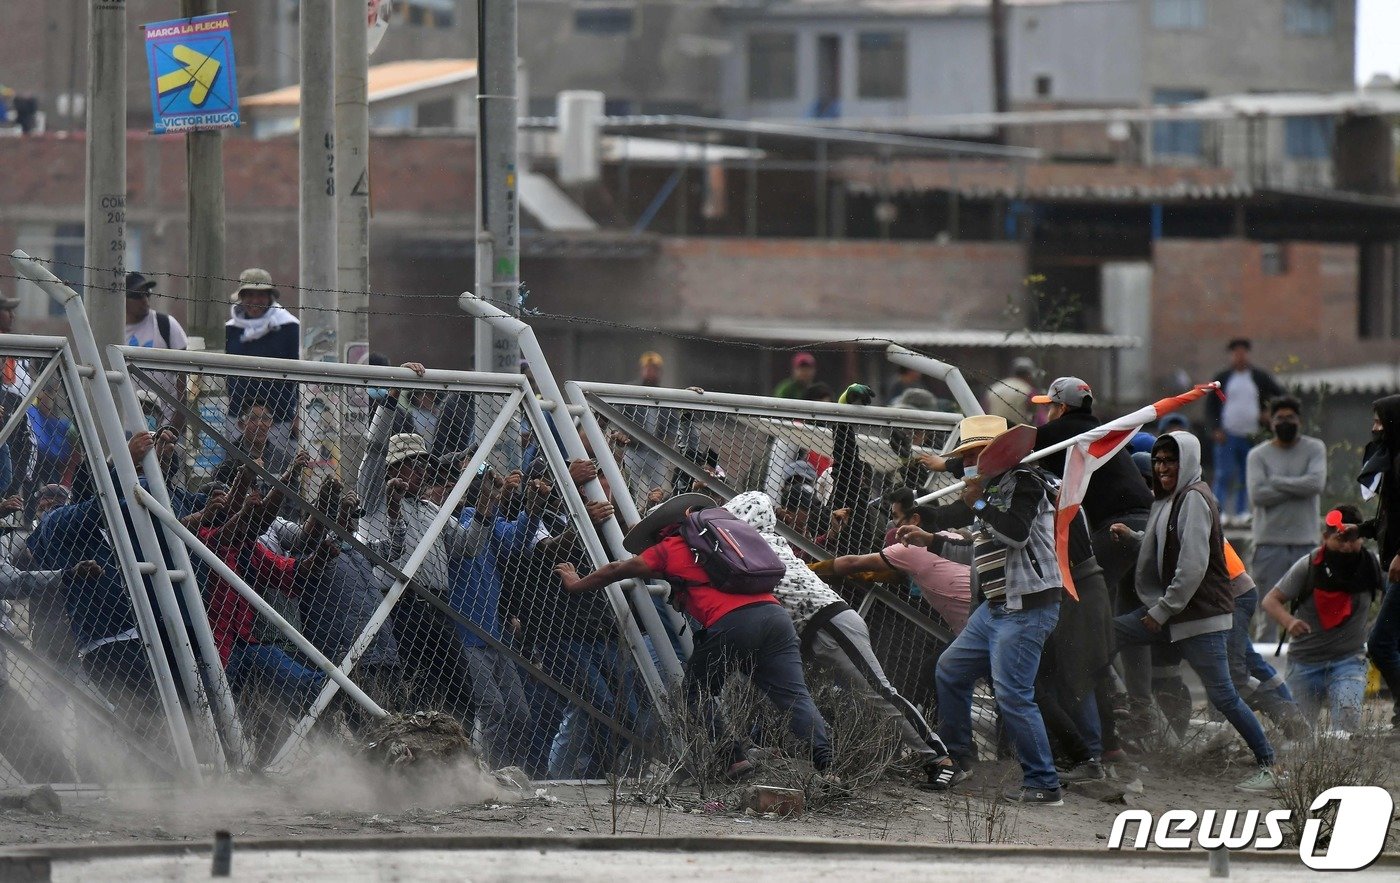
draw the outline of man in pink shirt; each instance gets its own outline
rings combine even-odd
[[[925,601],[945,620],[955,633],[960,632],[968,619],[971,607],[970,566],[942,556],[932,549],[892,542],[878,553],[842,556],[833,561],[832,572],[840,576],[867,571],[896,570],[908,575]],[[918,508],[906,511],[900,506],[892,506],[896,528],[905,524],[919,526],[922,521]]]

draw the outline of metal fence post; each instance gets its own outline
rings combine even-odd
[[[196,752],[179,700],[178,690],[168,663],[133,544],[126,535],[127,521],[102,452],[103,446],[95,428],[105,436],[119,474],[127,470],[133,485],[136,477],[97,348],[81,299],[55,276],[18,249],[10,255],[15,269],[64,305],[73,329],[75,342],[93,372],[92,383],[84,384],[70,353],[66,349],[57,357],[69,360],[63,369],[81,438],[87,453],[123,576],[126,581],[148,659],[165,714],[165,721],[181,770],[196,783],[202,780]],[[208,736],[218,739],[207,703],[201,708],[197,698],[203,692],[196,675],[193,657],[164,567],[158,563],[152,581],[169,628],[182,678],[194,678],[196,688],[189,692],[194,717]],[[93,401],[105,419],[97,422],[82,391],[85,387],[92,392]],[[141,548],[160,550],[148,519],[145,524],[149,534]],[[142,519],[132,512],[131,524],[140,531]],[[160,592],[162,580],[166,593]]]
[[[554,425],[569,457],[579,459],[589,456],[583,440],[563,406],[566,400],[530,326],[469,293],[464,293],[459,299],[459,306],[465,311],[504,330],[515,337],[522,353],[529,363],[542,395],[551,402],[559,404]],[[634,581],[631,595],[635,608],[643,619],[657,656],[670,679],[677,680],[681,677],[681,664],[670,644],[670,637],[655,614],[655,607],[644,585]],[[580,529],[596,567],[608,563],[612,558],[586,517]],[[604,524],[604,534],[612,548],[621,550],[622,532],[614,517]],[[608,501],[600,483],[595,479],[581,489],[589,500]],[[649,653],[643,653],[635,660],[643,672],[656,669]],[[601,450],[595,444],[593,453],[603,469],[611,457],[605,444]],[[620,598],[614,598],[609,588],[610,599],[623,622],[631,619],[630,611],[623,615],[624,605],[619,606]],[[688,635],[682,635],[687,642],[682,648],[689,652]],[[618,493],[626,484],[617,484]],[[659,706],[665,704],[657,697]]]
[[[222,728],[223,736],[237,766],[246,767],[250,760],[249,749],[244,737],[236,705],[206,616],[190,616],[190,622],[199,649],[206,689],[212,689],[215,714]],[[187,549],[170,530],[163,528],[175,569],[187,575],[180,581],[180,590],[188,610],[204,611],[204,602]],[[113,370],[121,372],[127,379],[118,386],[128,425],[144,428],[141,409],[122,348],[114,347],[109,350],[109,359]],[[143,460],[144,473],[152,496],[163,506],[171,509],[171,502],[157,451],[153,447]]]

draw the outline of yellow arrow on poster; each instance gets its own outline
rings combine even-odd
[[[202,105],[207,97],[217,74],[221,67],[220,62],[185,45],[175,45],[171,52],[172,57],[183,65],[183,69],[170,72],[159,77],[157,81],[157,91],[161,94],[180,89],[187,85],[193,84],[189,96],[190,104],[197,106]]]

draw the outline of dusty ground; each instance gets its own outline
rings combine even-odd
[[[795,820],[761,817],[736,807],[742,795],[736,790],[702,801],[696,793],[681,791],[662,809],[644,803],[634,787],[620,786],[616,795],[608,785],[535,785],[520,793],[470,775],[436,780],[429,786],[401,790],[373,780],[357,781],[354,767],[326,771],[323,778],[286,783],[259,781],[220,785],[197,791],[166,789],[62,795],[63,811],[57,815],[38,815],[16,809],[0,810],[0,844],[7,846],[161,840],[207,843],[216,829],[227,829],[237,837],[282,837],[409,833],[574,835],[643,834],[722,836],[760,835],[866,839],[899,843],[1003,843],[1101,848],[1122,805],[1107,803],[1070,791],[1062,808],[1015,808],[980,797],[1019,777],[1013,763],[999,762],[980,765],[974,778],[952,795],[925,792],[898,778],[888,778],[854,798],[834,801]],[[1150,758],[1144,768],[1119,767],[1119,776],[1140,779],[1144,791],[1131,805],[1156,812],[1172,808],[1269,809],[1279,805],[1271,798],[1234,792],[1232,785],[1250,771],[1242,765],[1219,771],[1204,761],[1193,770],[1178,758],[1155,769]],[[1400,754],[1400,743],[1388,742],[1382,750]]]

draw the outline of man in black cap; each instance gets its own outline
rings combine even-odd
[[[126,274],[125,326],[124,341],[127,346],[179,350],[187,350],[188,343],[185,331],[174,317],[151,308],[150,295],[158,284],[135,270]],[[170,372],[158,372],[153,376],[165,391],[183,400],[184,376]],[[170,418],[170,422],[179,430],[184,424],[184,414],[162,402],[156,402],[161,414]],[[158,426],[148,426],[153,432]]]
[[[742,671],[788,717],[791,733],[810,744],[814,765],[820,773],[830,766],[832,755],[826,723],[814,703],[804,679],[799,640],[790,618],[772,593],[738,594],[715,589],[693,550],[680,535],[680,523],[693,511],[716,505],[706,494],[688,493],[670,498],[651,511],[624,537],[624,548],[636,557],[606,565],[581,578],[572,564],[564,563],[554,568],[567,592],[576,593],[601,589],[613,583],[630,579],[666,579],[680,592],[685,612],[703,626],[686,666],[687,687],[693,703],[717,698],[731,672]],[[731,780],[748,776],[754,769],[738,741],[731,748],[726,773]],[[712,734],[720,732],[717,715],[711,719]]]

